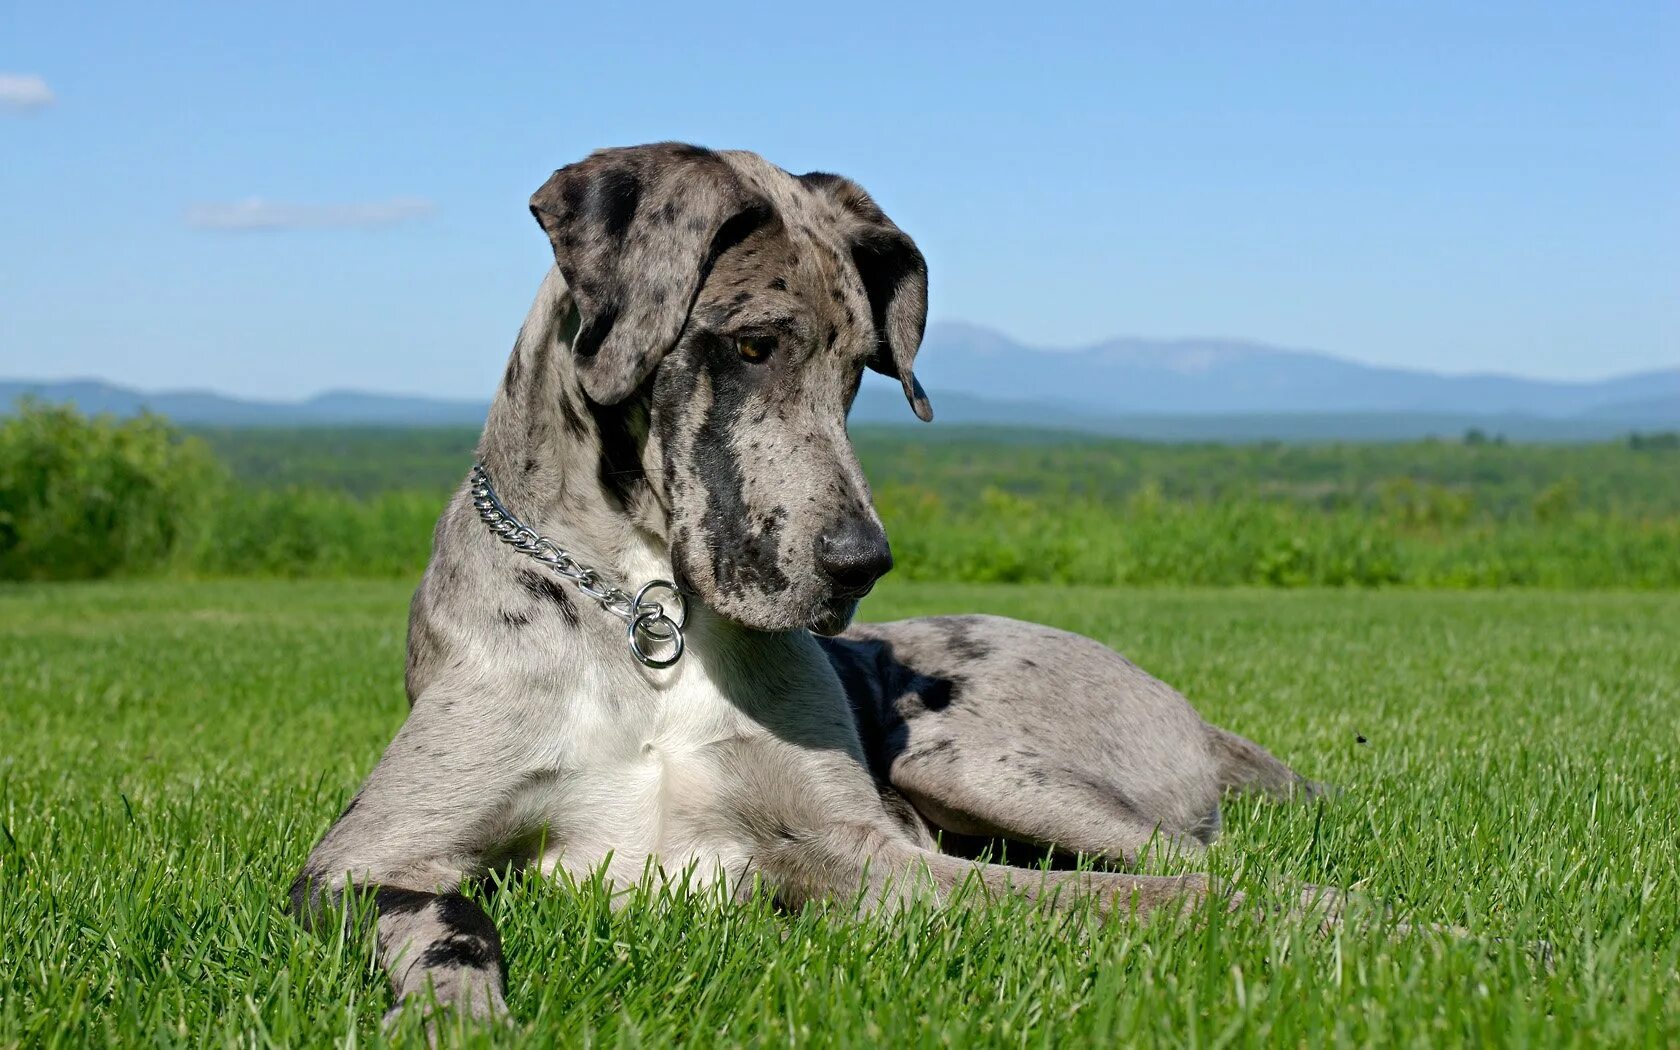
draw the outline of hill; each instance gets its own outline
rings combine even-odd
[[[1371,366],[1327,355],[1232,339],[1116,339],[1077,349],[1032,348],[972,324],[944,323],[931,326],[917,367],[942,423],[1043,428],[1161,441],[1360,440],[1388,441],[1459,435],[1471,429],[1529,441],[1589,441],[1616,437],[1633,430],[1680,429],[1680,367],[1589,382],[1562,382],[1501,375],[1455,375]],[[477,426],[483,420],[488,402],[333,389],[300,401],[252,400],[201,390],[141,391],[96,380],[42,381],[0,381],[0,412],[24,395],[75,405],[85,412],[130,415],[147,408],[193,426]],[[910,420],[895,385],[872,376],[861,391],[851,419],[860,424],[900,424]]]

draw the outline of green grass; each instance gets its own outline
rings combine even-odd
[[[1342,793],[1315,807],[1234,803],[1211,865],[1262,895],[1297,882],[1354,883],[1421,919],[1470,927],[1481,939],[1351,932],[1321,937],[1286,923],[1240,919],[1079,927],[1015,907],[857,922],[819,913],[779,917],[763,905],[645,897],[614,913],[599,893],[521,879],[490,900],[508,948],[515,1044],[1061,1045],[1584,1044],[1676,1045],[1680,1029],[1680,594],[1124,591],[897,584],[870,601],[872,617],[981,609],[1052,622],[1101,637],[1184,690],[1209,718],[1253,736]],[[390,999],[364,939],[317,940],[298,931],[280,907],[291,876],[400,722],[405,584],[312,581],[9,586],[0,599],[0,1046],[371,1043]],[[1542,938],[1556,947],[1550,973],[1520,946]]]

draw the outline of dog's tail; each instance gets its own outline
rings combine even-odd
[[[1241,736],[1218,727],[1208,725],[1212,746],[1220,767],[1219,775],[1222,791],[1228,794],[1258,793],[1269,797],[1290,800],[1306,800],[1328,793],[1328,787],[1300,775],[1261,746]]]

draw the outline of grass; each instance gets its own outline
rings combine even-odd
[[[1081,927],[1012,906],[857,923],[819,912],[780,917],[765,906],[644,895],[615,913],[600,892],[520,879],[489,900],[508,947],[515,1029],[495,1038],[520,1045],[1074,1045],[1573,1044],[1676,1045],[1680,1035],[1680,594],[1123,591],[902,584],[883,588],[866,612],[876,618],[949,610],[987,610],[1057,623],[1107,640],[1188,693],[1207,717],[1257,738],[1342,793],[1315,807],[1233,803],[1212,866],[1261,894],[1295,882],[1354,883],[1423,920],[1460,924],[1486,936],[1457,942],[1427,935],[1313,934],[1284,923],[1221,918]],[[388,994],[363,937],[320,941],[299,932],[280,907],[289,878],[400,723],[405,584],[312,581],[11,586],[0,598],[0,1046],[377,1043]],[[1540,938],[1556,946],[1550,973],[1519,946]]]

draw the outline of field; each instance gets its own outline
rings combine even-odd
[[[1105,639],[1186,692],[1208,717],[1254,737],[1341,792],[1315,806],[1233,804],[1211,866],[1262,897],[1301,882],[1355,885],[1420,920],[1467,926],[1471,939],[1372,931],[1321,936],[1283,922],[1213,916],[1093,927],[1044,918],[1015,906],[856,923],[831,914],[778,915],[764,905],[646,897],[614,913],[599,893],[516,879],[489,900],[508,947],[515,1028],[496,1037],[506,1045],[1102,1045],[1549,1044],[1666,1046],[1680,1041],[1680,594],[1014,587],[898,582],[869,600],[869,617],[977,609],[1048,621]],[[388,995],[364,939],[316,940],[299,932],[280,908],[289,879],[405,714],[400,684],[406,581],[152,581],[6,585],[0,599],[0,1046],[376,1044]],[[1524,947],[1542,939],[1555,949],[1549,970]]]
[[[964,506],[988,488],[1031,500],[1087,500],[1117,508],[1144,492],[1171,502],[1228,502],[1253,498],[1317,509],[1354,508],[1377,511],[1403,496],[1457,501],[1459,514],[1484,513],[1502,520],[1533,514],[1537,500],[1552,510],[1663,516],[1680,513],[1680,433],[1631,436],[1624,441],[1587,444],[1510,444],[1473,433],[1440,440],[1380,443],[1162,444],[1047,430],[919,425],[854,427],[851,438],[876,489],[918,488]],[[363,497],[393,490],[444,492],[457,485],[479,436],[476,428],[205,428],[194,430],[241,481],[267,488],[328,488]]]

